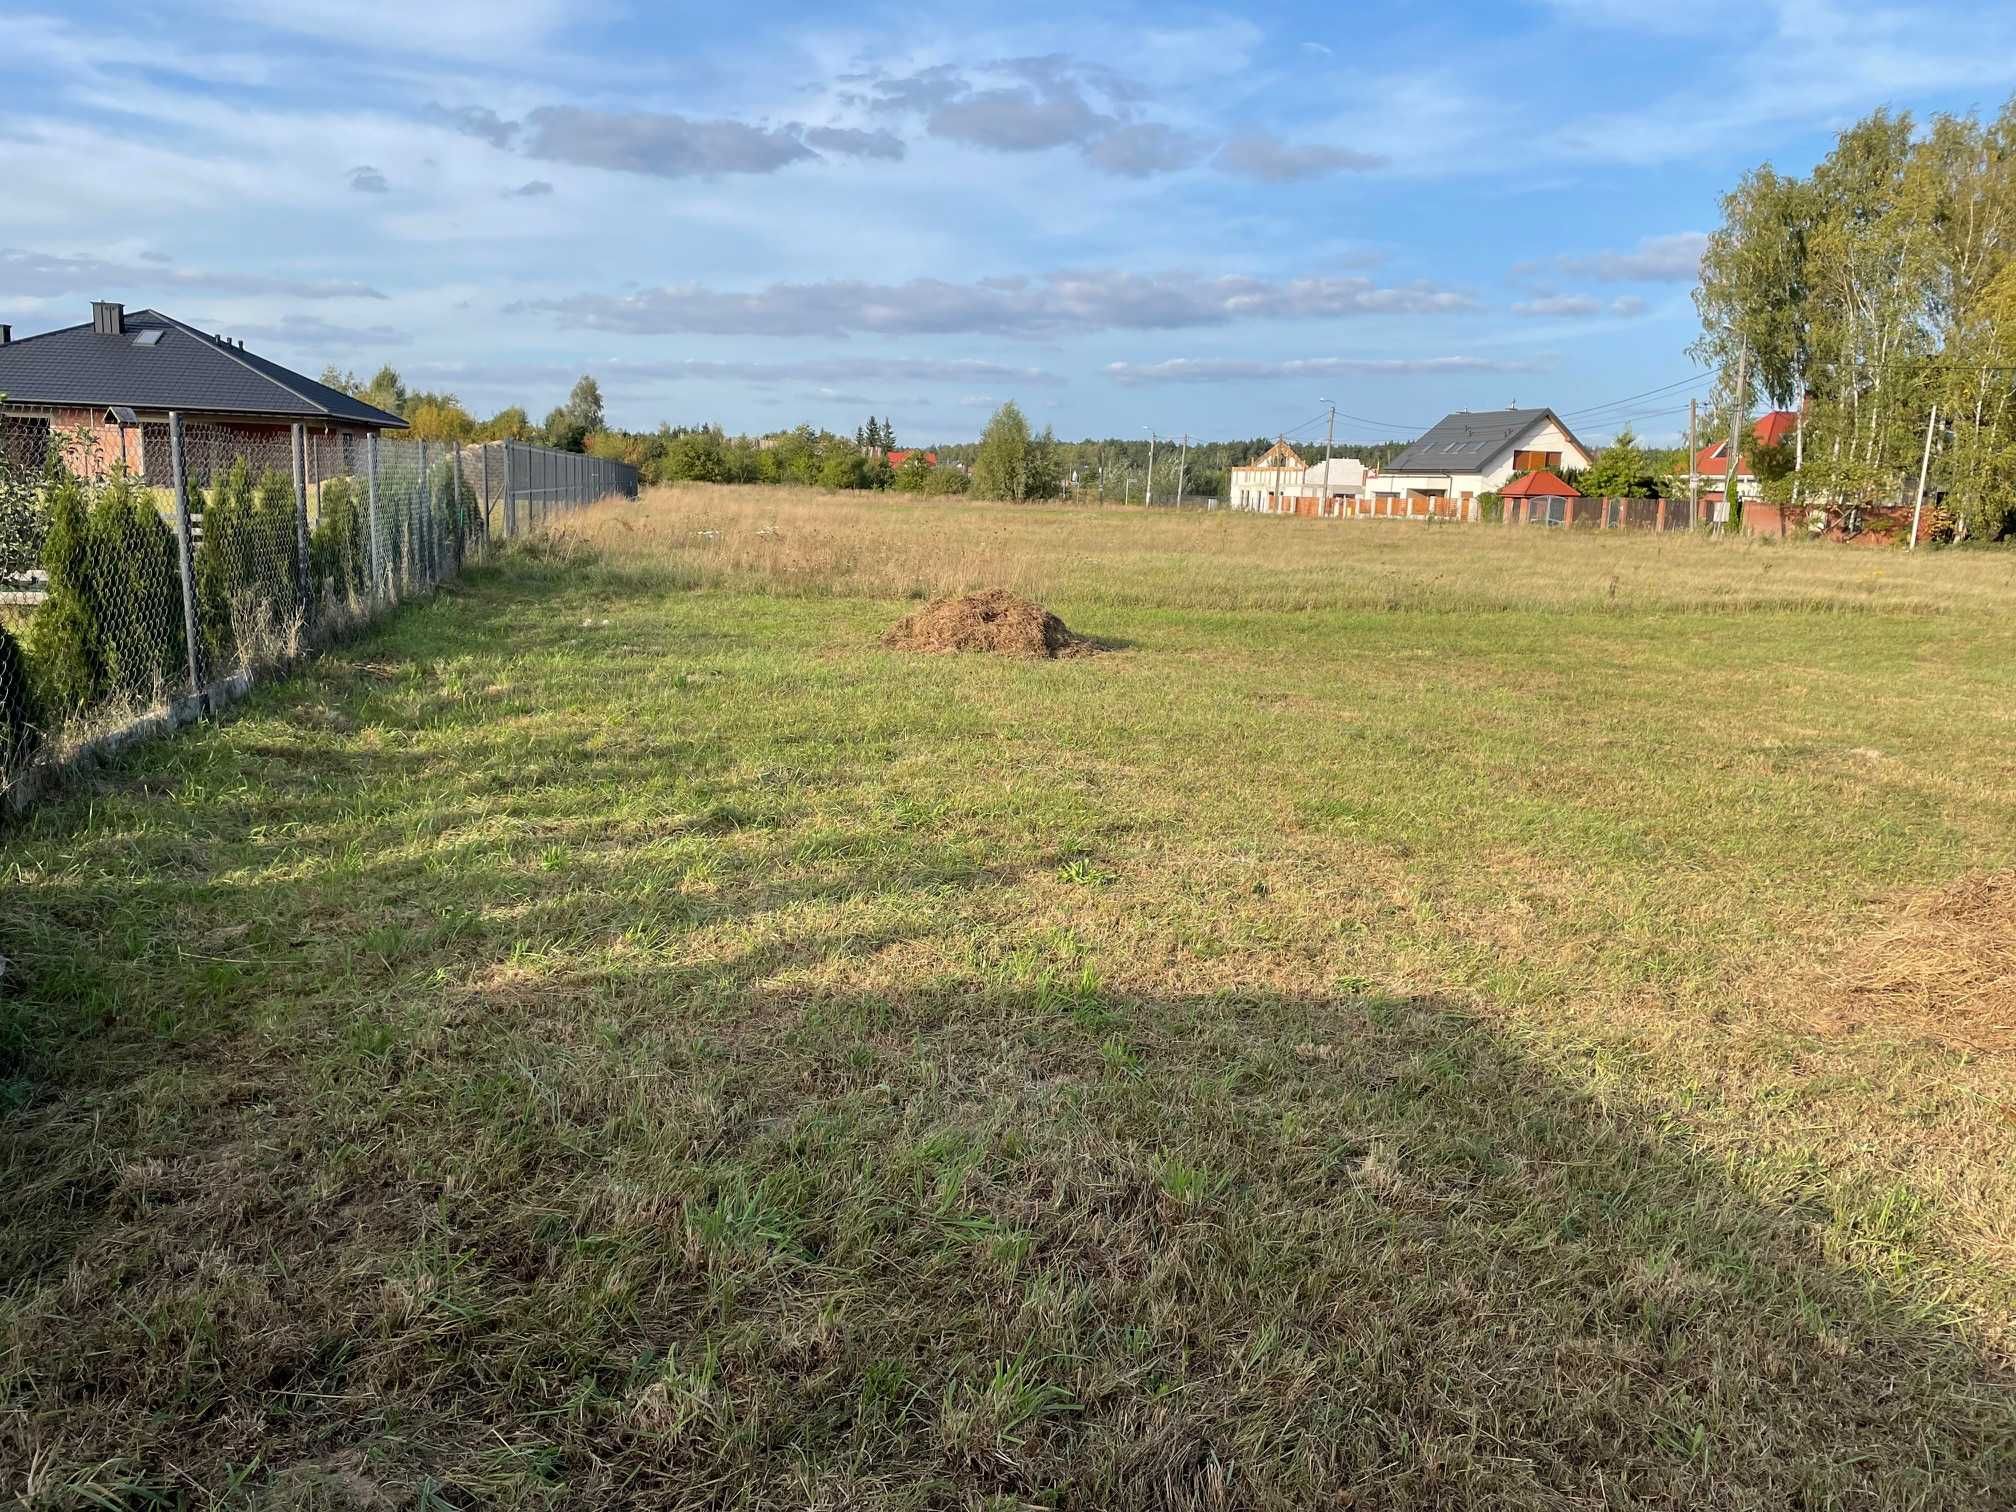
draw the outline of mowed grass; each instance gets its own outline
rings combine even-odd
[[[134,752],[0,837],[0,1497],[64,1504],[286,1507],[2005,1508],[2016,1504],[2016,1125],[2010,984],[1974,922],[1927,899],[2007,896],[2016,845],[2016,554],[1896,554],[1741,542],[967,505],[696,488],[604,507],[254,697],[219,726]],[[999,583],[1037,596],[1112,652],[1054,664],[892,653],[876,637],[920,595]]]

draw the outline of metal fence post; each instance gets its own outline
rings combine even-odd
[[[416,561],[416,582],[431,584],[434,570],[432,559],[431,538],[432,534],[431,483],[429,472],[428,443],[423,440],[419,442],[419,474],[417,527],[414,542]]]
[[[516,507],[513,485],[512,455],[513,443],[508,439],[502,442],[502,480],[504,527],[505,538],[510,539],[516,535]]]
[[[303,423],[295,423],[292,427],[292,453],[296,507],[296,542],[298,566],[298,609],[303,623],[307,623],[313,598],[311,579],[310,548],[307,501],[306,427]]]
[[[179,566],[187,656],[187,667],[191,695],[200,697],[203,686],[201,672],[201,643],[199,638],[196,605],[194,547],[185,465],[183,424],[179,412],[169,411],[168,418],[171,460],[171,477],[175,508]]]
[[[372,594],[382,596],[385,592],[384,556],[380,536],[379,505],[379,436],[375,430],[367,435],[366,452],[367,494],[367,526],[370,538],[370,566],[372,578]]]
[[[450,487],[449,538],[452,543],[455,570],[459,571],[466,547],[465,535],[466,525],[463,506],[466,483],[462,460],[462,445],[459,440],[453,443]]]

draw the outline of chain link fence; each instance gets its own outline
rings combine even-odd
[[[439,585],[503,540],[542,529],[555,516],[612,495],[635,495],[637,471],[620,463],[519,442],[447,445],[282,425],[226,425],[179,417],[66,431],[34,416],[0,415],[0,794],[19,804],[36,790],[35,778],[91,749],[190,721],[314,648]]]

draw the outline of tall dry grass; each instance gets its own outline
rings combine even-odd
[[[999,586],[1045,602],[1110,603],[1178,610],[1484,611],[1523,608],[1928,613],[2016,604],[2016,552],[1874,550],[1819,543],[1398,522],[1275,519],[1249,515],[1062,505],[1023,506],[786,488],[681,485],[594,507],[556,527],[556,545],[585,545],[611,571],[656,575],[681,586],[780,594],[912,599]]]

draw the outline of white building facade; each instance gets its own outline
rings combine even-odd
[[[1590,453],[1550,408],[1451,413],[1419,438],[1386,467],[1369,476],[1363,487],[1360,513],[1407,517],[1477,519],[1477,495],[1497,490],[1520,474],[1544,469],[1555,472],[1584,469],[1593,461]]]

